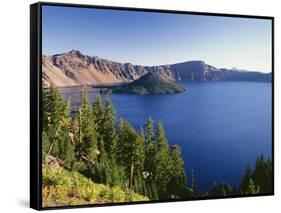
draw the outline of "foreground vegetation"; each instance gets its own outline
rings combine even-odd
[[[256,165],[253,171],[248,167],[240,187],[236,190],[226,184],[215,184],[209,192],[199,193],[194,182],[195,177],[192,177],[188,188],[187,178],[184,167],[184,162],[181,156],[181,148],[177,145],[169,146],[162,123],[155,125],[153,120],[149,117],[141,130],[134,129],[130,123],[123,119],[117,120],[114,108],[108,96],[103,102],[98,95],[92,105],[89,100],[87,90],[83,91],[80,105],[70,110],[70,100],[64,101],[58,90],[52,86],[43,90],[42,98],[43,104],[43,139],[42,144],[43,164],[43,206],[76,205],[94,203],[104,203],[138,201],[166,199],[192,198],[203,196],[225,196],[237,194],[271,193],[271,184],[272,164],[270,160],[265,160],[262,156],[257,159]]]
[[[123,202],[142,201],[146,201],[149,199],[147,197],[140,195],[128,190],[124,192],[119,186],[109,187],[103,184],[95,184],[89,179],[77,172],[72,171],[68,171],[62,168],[56,169],[48,168],[43,165],[43,203],[44,207],[74,205],[97,204],[108,203]]]
[[[92,181],[96,183],[100,183],[110,187],[118,186],[121,190],[135,192],[145,196],[152,200],[184,197],[193,196],[192,189],[186,188],[186,177],[180,147],[176,145],[169,147],[163,126],[160,122],[155,129],[152,118],[148,118],[144,128],[137,132],[128,121],[121,119],[116,121],[115,110],[109,98],[106,98],[104,105],[99,95],[95,100],[93,105],[90,104],[87,91],[83,91],[80,108],[74,108],[70,113],[70,100],[65,102],[56,88],[51,87],[43,89],[43,139],[42,149],[44,159],[53,156],[57,160],[60,167],[72,172],[78,172]]]

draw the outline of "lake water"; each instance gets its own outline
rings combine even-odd
[[[189,91],[179,94],[158,95],[138,96],[140,95],[111,94],[110,96],[117,111],[117,116],[124,118],[132,123],[135,128],[139,129],[145,122],[148,116],[152,116],[153,120],[157,121],[162,121],[170,144],[179,144],[182,148],[182,154],[190,184],[192,168],[200,191],[208,191],[214,182],[224,182],[238,187],[245,171],[247,161],[253,166],[257,156],[262,154],[266,157],[271,157],[272,130],[271,106],[271,83],[241,82],[212,82],[210,83],[181,83]],[[73,102],[79,102],[80,87],[61,89],[65,97],[71,96]],[[91,101],[97,95],[96,91],[91,90],[90,95]]]

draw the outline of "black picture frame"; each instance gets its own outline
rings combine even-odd
[[[140,204],[160,203],[197,200],[221,199],[243,197],[268,196],[274,195],[274,17],[268,16],[245,15],[239,14],[231,14],[187,11],[170,10],[139,8],[123,7],[109,6],[93,5],[75,4],[59,3],[43,2],[40,2],[30,5],[30,207],[37,210],[60,209],[72,208],[91,207]],[[272,193],[252,195],[236,195],[224,197],[219,196],[217,197],[205,197],[190,199],[172,199],[153,201],[127,202],[121,203],[92,204],[86,205],[50,207],[42,207],[42,158],[41,146],[42,138],[42,99],[41,95],[42,89],[42,40],[42,6],[76,7],[83,8],[105,9],[112,10],[140,11],[161,13],[180,14],[186,14],[210,16],[237,17],[241,18],[262,19],[271,20],[272,37],[271,41],[272,67],[272,141],[272,162],[273,166],[272,181],[273,182],[272,189]]]

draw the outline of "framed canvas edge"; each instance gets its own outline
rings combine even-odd
[[[37,3],[30,5],[30,207],[37,210],[41,209],[41,183],[42,178],[41,171],[41,137],[41,133],[40,124],[41,126],[40,112],[41,106],[40,101],[41,67],[40,62],[41,64],[41,41],[41,26],[40,15],[41,13],[40,8],[40,4]]]
[[[141,8],[113,6],[95,5],[48,2],[39,2],[30,5],[30,208],[41,210],[67,209],[76,208],[100,207],[111,206],[129,205],[144,204],[152,204],[172,202],[195,201],[236,198],[243,198],[267,196],[273,196],[275,193],[275,161],[274,156],[275,152],[274,145],[274,95],[275,97],[274,88],[275,83],[274,72],[274,61],[275,57],[274,52],[274,16],[245,15],[241,14],[215,13],[174,10],[158,9]],[[42,6],[50,6],[73,7],[88,8],[131,11],[150,12],[177,14],[185,14],[211,16],[232,17],[241,18],[262,19],[271,20],[271,46],[272,68],[272,88],[271,92],[272,111],[271,115],[272,127],[272,184],[272,193],[266,193],[254,195],[235,195],[227,196],[203,197],[183,199],[171,199],[147,201],[127,202],[117,203],[95,204],[76,205],[48,207],[42,207],[42,127],[42,101],[41,97],[42,87]]]

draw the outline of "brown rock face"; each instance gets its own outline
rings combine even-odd
[[[59,87],[81,85],[104,84],[127,82],[134,81],[150,71],[159,74],[168,80],[179,81],[197,81],[201,82],[208,81],[234,80],[261,81],[271,81],[271,74],[267,74],[256,72],[242,72],[224,69],[218,69],[210,65],[205,64],[203,61],[191,61],[169,65],[153,66],[148,66],[134,65],[130,63],[119,63],[97,57],[95,57],[84,55],[77,50],[71,50],[70,52],[49,56],[43,56],[42,61],[42,68],[43,72],[42,75],[44,83],[48,85],[52,84]]]

